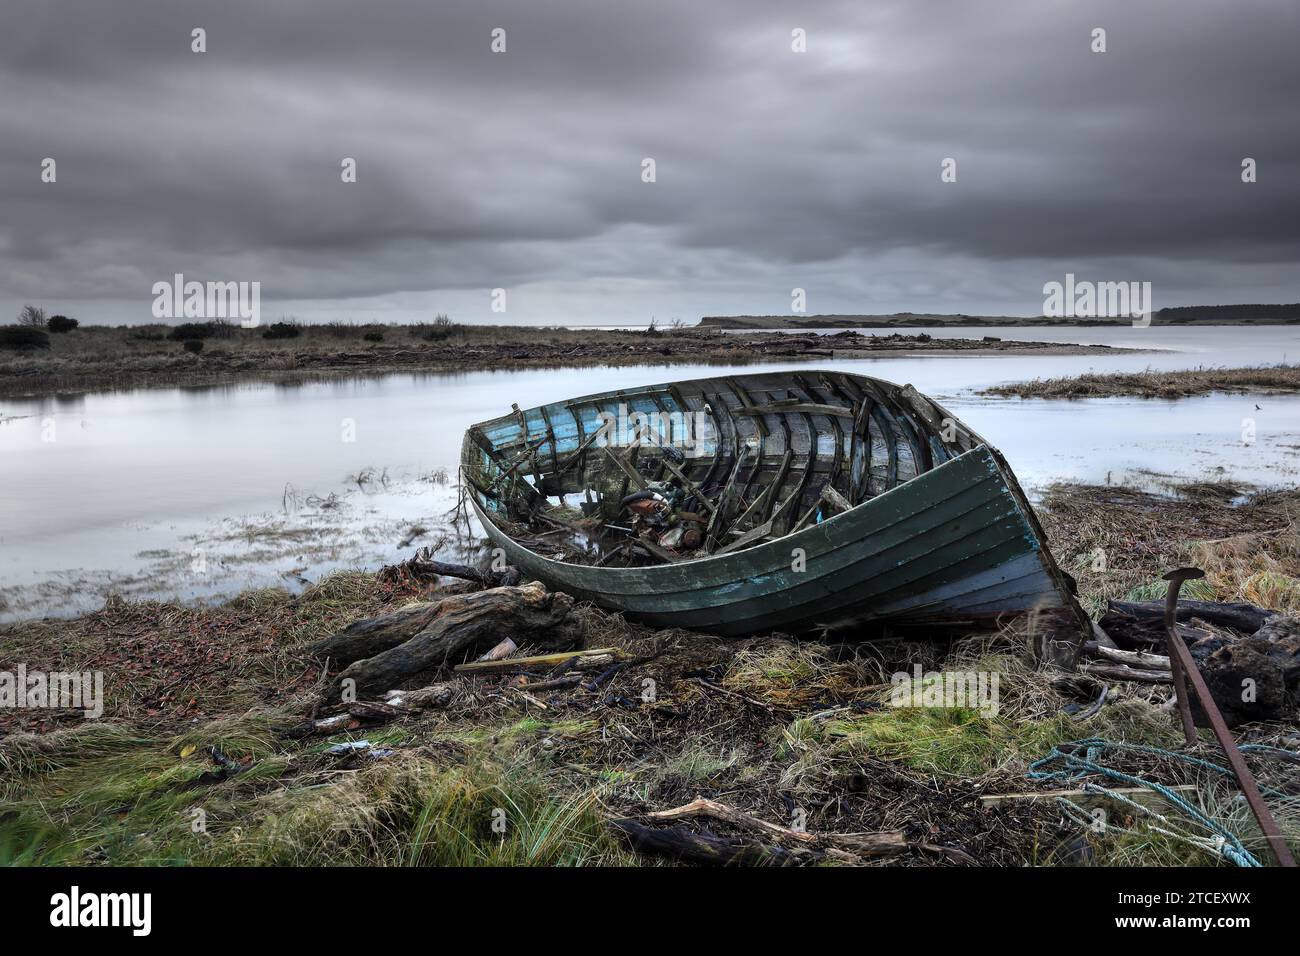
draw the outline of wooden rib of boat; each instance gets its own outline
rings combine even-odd
[[[852,628],[879,621],[895,625],[976,625],[1031,611],[1057,612],[1084,626],[1070,579],[1054,562],[1033,510],[1000,453],[944,409],[909,386],[831,370],[732,375],[615,391],[519,410],[473,426],[465,433],[461,477],[482,527],[511,563],[548,586],[648,623],[728,635]],[[663,548],[625,521],[624,499],[668,486],[678,488],[704,532],[694,550]],[[628,567],[608,560],[619,552]]]

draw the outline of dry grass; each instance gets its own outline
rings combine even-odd
[[[598,824],[603,814],[629,815],[711,795],[782,823],[799,811],[811,829],[859,830],[902,827],[916,839],[971,847],[990,862],[1015,863],[1031,855],[1036,810],[1017,807],[991,817],[978,811],[975,786],[960,780],[955,791],[936,791],[899,755],[899,770],[876,772],[885,755],[856,745],[866,738],[847,721],[825,737],[799,730],[819,710],[870,705],[890,669],[916,657],[916,645],[876,646],[869,655],[818,643],[713,640],[677,632],[654,632],[587,609],[588,643],[619,647],[643,662],[618,675],[599,691],[539,692],[535,700],[507,690],[499,677],[469,676],[448,710],[318,742],[288,739],[280,730],[300,720],[305,700],[238,711],[255,685],[269,691],[271,670],[253,661],[231,688],[231,714],[178,725],[135,719],[76,724],[49,734],[14,734],[0,742],[0,775],[9,815],[0,824],[0,848],[23,860],[125,863],[602,863],[631,861]],[[327,744],[363,737],[396,753],[382,762],[327,754]],[[935,744],[939,751],[967,753],[972,766],[992,749],[974,727]],[[245,769],[232,778],[213,779],[213,746]],[[1017,736],[1039,722],[1022,707],[1000,723]],[[194,810],[203,810],[207,831],[200,840],[190,830]],[[490,825],[498,809],[511,821],[504,840]],[[904,716],[882,709],[877,726]],[[278,657],[283,650],[269,648],[249,656]]]
[[[1057,399],[1071,399],[1124,396],[1131,397],[1174,399],[1217,392],[1258,393],[1292,393],[1300,391],[1300,367],[1288,365],[1241,368],[1204,368],[1164,372],[1148,370],[1135,373],[1088,373],[1078,376],[1044,379],[1001,385],[982,390],[979,394],[1006,397]]]
[[[24,661],[30,670],[53,671],[102,670],[105,674],[106,717],[172,726],[184,721],[246,711],[252,707],[285,705],[310,690],[319,675],[315,665],[299,658],[297,648],[305,642],[327,636],[359,617],[375,616],[420,596],[420,591],[383,583],[371,574],[348,572],[332,575],[295,596],[275,587],[247,592],[230,602],[214,607],[167,602],[130,602],[111,598],[101,610],[78,618],[34,620],[0,628],[0,660]],[[0,731],[47,730],[78,717],[43,711],[0,711]]]
[[[1083,722],[1070,718],[1054,680],[1025,657],[1030,620],[948,646],[896,641],[846,646],[773,637],[734,641],[642,627],[588,607],[580,610],[588,646],[617,647],[635,662],[599,688],[519,694],[500,675],[463,675],[450,707],[372,729],[301,741],[284,733],[309,707],[316,671],[297,655],[302,643],[411,598],[362,574],[327,579],[296,599],[279,592],[255,592],[220,608],[118,603],[73,622],[23,624],[0,633],[0,649],[84,668],[121,664],[127,651],[141,661],[137,682],[110,682],[120,696],[103,722],[65,720],[51,733],[14,733],[0,740],[0,859],[7,862],[442,865],[647,863],[611,838],[602,821],[712,797],[779,824],[803,823],[811,832],[902,829],[911,842],[959,849],[984,864],[1215,862],[1202,849],[1126,819],[1104,836],[1084,834],[1051,802],[1022,800],[986,810],[980,795],[1029,790],[1028,765],[1063,741],[1092,736],[1177,747],[1181,738],[1157,688],[1117,685],[1107,706]],[[1042,514],[1056,541],[1070,541],[1085,557],[1100,546],[1108,558],[1105,572],[1075,566],[1089,604],[1142,589],[1171,563],[1200,562],[1217,598],[1254,595],[1277,607],[1295,607],[1296,494],[1269,494],[1232,504],[1240,489],[1200,485],[1170,499],[1124,489],[1057,487],[1048,494]],[[914,667],[998,675],[997,712],[973,706],[896,706],[891,691]],[[239,654],[194,663],[196,711],[163,703],[153,664],[198,639]],[[1253,839],[1249,826],[1220,783],[1205,782],[1203,807]],[[1165,783],[1197,782],[1194,773],[1170,762],[1142,756],[1120,766]],[[381,760],[327,753],[330,744],[363,738],[394,753]],[[1278,762],[1258,768],[1269,785],[1295,789],[1295,766]],[[1294,746],[1292,726],[1252,730],[1254,737]],[[930,865],[944,858],[918,849],[896,863]],[[225,776],[209,756],[214,746],[241,771]],[[1279,811],[1292,832],[1297,818],[1288,805]],[[192,829],[199,810],[207,832]],[[1069,565],[1072,550],[1055,549]]]
[[[1163,596],[1166,585],[1159,577],[1174,567],[1193,565],[1206,570],[1207,578],[1184,586],[1186,596],[1209,600],[1245,600],[1279,610],[1300,610],[1300,490],[1269,491],[1245,496],[1243,488],[1224,484],[1188,484],[1174,487],[1165,495],[1124,487],[1055,485],[1044,494],[1039,511],[1057,560],[1079,580],[1081,598],[1090,611],[1100,612],[1108,599],[1151,600]]]

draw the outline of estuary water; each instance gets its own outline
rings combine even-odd
[[[441,542],[445,515],[455,505],[454,481],[464,427],[508,410],[600,391],[711,375],[716,365],[667,366],[564,368],[362,377],[296,385],[249,383],[216,387],[147,389],[32,400],[0,400],[0,619],[75,613],[100,606],[111,591],[132,597],[223,598],[255,585],[299,586],[335,569],[377,567],[409,555],[416,546]],[[1300,396],[1213,395],[1177,401],[1122,399],[1056,401],[988,399],[975,393],[996,383],[1085,372],[1275,364],[1300,358],[1300,327],[1161,328],[923,329],[935,338],[979,335],[1148,350],[1074,356],[897,354],[880,359],[836,361],[833,367],[912,385],[935,398],[1002,451],[1030,494],[1056,480],[1130,482],[1158,488],[1172,479],[1225,479],[1261,486],[1294,485],[1300,472]],[[815,367],[798,361],[726,368],[730,371]]]

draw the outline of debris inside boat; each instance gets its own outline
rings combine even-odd
[[[1014,615],[1037,612],[1066,625],[1070,654],[1089,626],[1074,596],[1074,582],[1054,561],[1036,516],[1000,452],[941,406],[909,386],[844,372],[805,371],[735,375],[613,391],[511,412],[468,428],[462,449],[462,477],[468,497],[489,538],[526,577],[649,624],[737,636],[775,630],[793,633],[882,627],[988,626]]]

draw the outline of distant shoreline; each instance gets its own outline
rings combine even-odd
[[[639,332],[447,324],[412,326],[275,326],[248,330],[222,324],[196,340],[177,340],[177,329],[165,326],[125,327],[84,326],[67,333],[49,335],[49,347],[24,350],[0,350],[0,397],[13,399],[131,388],[204,386],[239,381],[295,382],[409,372],[449,372],[604,365],[743,364],[776,361],[834,361],[838,359],[944,355],[1025,354],[1046,355],[1113,354],[1132,350],[1099,345],[1003,340],[994,337],[936,338],[925,333],[867,336],[852,332],[831,335],[772,333],[734,334],[722,329],[679,328]]]
[[[1045,316],[1002,316],[919,313],[906,312],[889,314],[823,314],[803,316],[767,315],[704,316],[696,328],[727,330],[805,330],[835,328],[997,328],[1020,327],[1119,328],[1132,327],[1131,319],[1087,318],[1053,318]],[[1152,314],[1151,324],[1166,326],[1237,326],[1300,325],[1300,304],[1279,305],[1205,306],[1161,309]]]

